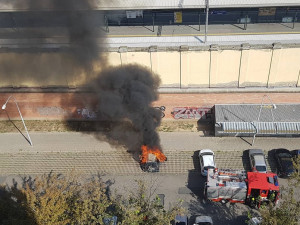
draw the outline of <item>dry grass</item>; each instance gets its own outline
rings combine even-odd
[[[66,122],[68,121],[52,120],[26,120],[25,122],[28,130],[32,132],[56,132],[79,131],[93,131],[91,127],[93,121],[72,121]],[[163,132],[196,132],[210,129],[212,128],[207,126],[203,127],[197,125],[197,120],[163,120],[158,128],[158,131]],[[17,120],[13,121],[0,121],[0,133],[18,132],[17,128],[23,131],[24,127],[21,120]]]

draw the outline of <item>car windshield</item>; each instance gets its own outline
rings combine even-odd
[[[266,171],[266,167],[264,166],[256,166],[256,170],[259,172],[265,172]]]
[[[293,164],[291,158],[281,158],[282,162],[282,165],[286,171],[291,172],[293,172]]]
[[[213,155],[213,153],[211,152],[206,152],[202,153],[202,155]]]
[[[213,169],[216,167],[212,166],[206,166],[205,165],[204,170]]]
[[[281,158],[292,158],[292,156],[290,154],[286,153],[280,153],[279,156]]]

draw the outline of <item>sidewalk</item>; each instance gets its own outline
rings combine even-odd
[[[121,46],[134,47],[148,47],[156,45],[162,47],[168,47],[184,45],[195,46],[208,46],[212,44],[225,45],[234,45],[246,43],[253,44],[270,44],[278,42],[286,44],[291,44],[300,43],[300,23],[295,23],[294,28],[292,24],[248,24],[246,31],[243,24],[208,25],[207,42],[205,43],[205,30],[203,25],[199,26],[195,25],[191,26],[185,25],[156,26],[152,27],[138,26],[119,26],[109,27],[109,32],[104,32],[104,27],[94,27],[94,36],[101,46],[104,36],[106,36],[105,47],[117,48]],[[8,28],[0,28],[0,46],[10,48],[64,48],[69,46],[68,29],[60,27],[50,28],[20,28],[16,29]]]
[[[42,152],[47,153],[62,152],[66,153],[91,152],[103,152],[122,151],[126,150],[122,148],[117,149],[106,142],[98,140],[94,135],[81,133],[69,132],[62,133],[55,132],[51,133],[29,133],[33,143],[32,147],[20,133],[8,133],[0,134],[0,153],[40,153]],[[217,151],[239,151],[251,148],[260,148],[267,151],[276,148],[286,148],[291,150],[296,149],[300,149],[300,138],[264,137],[256,137],[254,146],[251,146],[252,141],[252,137],[238,138],[240,137],[207,137],[201,136],[202,132],[161,132],[160,135],[163,151],[195,151],[201,149],[208,148]]]
[[[139,152],[131,153],[127,152],[126,149],[117,149],[110,146],[106,143],[98,140],[92,135],[86,135],[78,133],[31,133],[31,138],[35,146],[31,147],[20,133],[0,134],[0,176],[21,175],[35,175],[48,173],[52,171],[58,173],[64,173],[73,169],[84,174],[115,174],[119,175],[138,174],[143,174],[139,164]],[[201,137],[198,132],[174,132],[170,133],[160,133],[162,148],[168,160],[160,165],[160,174],[185,174],[199,171],[199,164],[197,150],[208,148],[212,149],[216,155],[216,162],[219,168],[245,169],[249,169],[249,160],[244,151],[250,148],[262,148],[265,152],[270,170],[275,171],[275,166],[274,159],[269,157],[267,151],[273,148],[287,148],[291,150],[299,147],[299,138],[256,138],[255,146],[251,146],[245,141],[240,138],[230,137],[223,138],[207,137]],[[247,141],[251,142],[252,138],[247,138]]]

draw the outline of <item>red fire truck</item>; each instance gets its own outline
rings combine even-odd
[[[255,206],[260,207],[261,203],[266,202],[272,202],[277,203],[279,196],[279,188],[278,179],[277,174],[271,173],[248,172],[236,170],[227,170],[209,169],[208,172],[206,185],[205,190],[205,194],[208,199],[215,202],[221,201],[222,203],[231,202],[237,202],[250,204],[251,206]]]

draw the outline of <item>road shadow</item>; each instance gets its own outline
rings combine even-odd
[[[152,27],[152,29],[147,27],[148,26],[141,26],[144,28],[152,32],[155,32],[155,28]]]
[[[229,203],[223,204],[219,202],[205,201],[206,202],[201,201],[193,200],[189,202],[189,212],[190,212],[192,216],[190,217],[189,224],[192,225],[194,222],[196,217],[201,215],[204,216],[210,216],[215,224],[230,225],[242,225],[247,224],[246,221],[248,217],[247,216],[247,212],[251,210],[248,206],[238,203]]]
[[[288,28],[293,29],[294,29],[293,24],[292,22],[292,25],[290,25],[283,23],[278,23],[281,25]]]
[[[246,139],[246,137],[240,137],[242,136],[238,137],[243,141],[250,145],[251,146],[252,146],[253,138],[253,136],[251,141]]]
[[[33,213],[30,207],[27,202],[27,198],[26,198],[25,194],[18,189],[18,182],[14,180],[12,186],[4,185],[6,186],[0,186],[0,224],[26,224],[37,225],[37,223],[33,215]]]
[[[214,111],[215,113],[214,107],[213,107],[209,109],[209,110],[202,114],[201,118],[197,121],[197,130],[203,132],[204,136],[214,136],[215,131],[214,128],[214,121],[215,116]]]
[[[204,190],[206,179],[206,177],[203,177],[201,174],[200,169],[199,156],[198,158],[199,152],[201,150],[196,150],[198,151],[195,151],[192,157],[193,158],[193,162],[194,168],[188,172],[187,186],[186,186],[192,196],[200,201],[205,201]]]
[[[248,172],[249,171],[251,171],[251,167],[249,157],[249,149],[243,151],[242,160],[244,170]]]
[[[195,151],[192,157],[193,161],[194,171],[198,173],[200,173],[200,169],[199,154],[200,150],[196,150],[198,151]]]
[[[199,38],[201,37],[197,36],[195,36],[193,37],[201,43],[204,43],[204,41]]]
[[[200,31],[199,26],[198,24],[198,28],[196,28],[191,25],[185,25],[185,26],[190,28],[196,31]]]
[[[275,160],[275,150],[277,149],[272,149],[269,151],[268,152],[267,159],[269,167],[270,165],[271,172],[276,173],[278,172],[277,168],[277,164]]]
[[[197,131],[202,131],[204,136],[214,136],[214,125],[212,121],[199,119],[197,122]]]
[[[11,119],[7,111],[5,109],[6,114],[8,118],[9,122],[13,123],[12,124],[24,138],[31,146],[31,142],[30,141],[22,132]]]
[[[230,24],[233,26],[242,30],[245,30],[244,25],[245,24],[239,25],[241,24],[237,25],[239,24]]]

